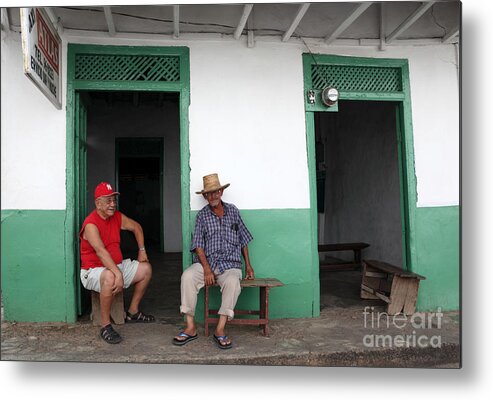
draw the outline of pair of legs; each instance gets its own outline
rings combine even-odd
[[[197,333],[194,319],[198,292],[205,286],[203,269],[201,263],[195,263],[183,272],[181,279],[181,305],[180,310],[182,314],[185,314],[186,320],[186,327],[183,332],[187,335],[194,337]],[[215,333],[216,337],[225,337],[225,328],[227,321],[234,317],[234,309],[241,290],[240,282],[242,274],[240,269],[230,269],[221,274],[216,276],[216,283],[220,286],[221,294],[221,306],[218,312],[219,316],[219,321],[216,327]],[[224,340],[220,340],[221,344],[225,346],[232,345],[227,336]],[[186,339],[182,336],[178,335],[174,339],[179,342]]]
[[[136,314],[139,310],[139,306],[152,276],[152,268],[150,262],[139,262],[135,273],[130,283],[124,282],[124,287],[134,286],[133,295],[128,310],[129,314]],[[115,276],[111,271],[104,269],[101,274],[100,281],[100,299],[101,321],[101,326],[103,327],[110,324],[110,313],[111,307],[114,297],[112,292],[115,280]]]
[[[101,326],[103,327],[110,324],[110,309],[114,298],[112,292],[115,280],[115,275],[104,267],[97,267],[86,270],[81,270],[80,278],[83,285],[87,290],[91,290],[100,293]],[[123,275],[124,285],[124,290],[134,284],[134,292],[128,312],[134,314],[139,311],[139,305],[146,290],[152,276],[152,268],[150,262],[140,262],[136,260],[124,259],[118,266]]]

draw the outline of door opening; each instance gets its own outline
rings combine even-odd
[[[163,217],[157,216],[163,231],[160,235],[162,252],[157,252],[155,256],[175,254],[169,264],[153,256],[153,267],[165,264],[170,270],[176,267],[180,271],[191,259],[189,252],[182,252],[182,248],[188,248],[191,240],[189,233],[190,228],[189,195],[188,110],[190,102],[190,83],[189,48],[180,46],[105,46],[68,43],[67,51],[67,200],[65,240],[67,252],[66,268],[67,320],[75,320],[82,310],[77,306],[85,294],[76,290],[79,283],[78,242],[77,233],[80,227],[80,219],[94,208],[93,189],[102,181],[108,181],[117,186],[116,163],[116,138],[161,138],[163,142],[161,203]],[[153,281],[174,287],[174,283],[158,275],[154,269]],[[79,100],[83,96],[87,114],[82,113]],[[86,125],[88,137],[81,142],[80,135]],[[81,117],[87,116],[87,124],[80,125]],[[181,272],[175,272],[170,277],[179,277]],[[81,143],[88,152],[80,152]],[[131,258],[136,258],[135,248]],[[160,292],[168,292],[162,286]]]
[[[398,103],[389,101],[340,101],[338,113],[317,112],[314,117],[317,188],[318,228],[319,244],[364,242],[371,245],[363,251],[363,258],[382,260],[395,265],[405,266],[405,255],[403,249],[404,232],[402,220],[404,199],[401,198],[401,172],[400,167],[397,117],[398,113]],[[358,271],[340,271],[336,274],[321,272],[321,308],[330,304],[336,298],[359,302],[359,287],[361,282]],[[348,262],[348,252],[334,252],[321,254],[323,264],[339,263],[343,260]],[[347,296],[350,291],[351,299]]]
[[[87,191],[85,195],[89,213],[94,207],[93,189],[102,181],[110,182],[120,194],[118,198],[118,210],[140,223],[144,231],[146,250],[153,269],[153,277],[141,306],[157,317],[177,316],[179,298],[161,298],[179,290],[182,252],[181,198],[180,110],[178,93],[166,92],[90,91],[85,91],[87,109],[87,165],[86,169]],[[133,234],[121,231],[121,247],[124,258],[136,259],[138,252]],[[132,289],[124,292],[126,305],[130,301]]]

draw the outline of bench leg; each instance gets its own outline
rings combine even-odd
[[[263,325],[263,330],[264,336],[268,336],[269,334],[268,323],[268,301],[269,303],[268,294],[268,287],[260,287],[260,311],[259,315],[260,319],[264,319],[266,320],[264,324]]]
[[[360,297],[363,299],[378,299],[377,296],[363,289],[363,285],[373,289],[380,289],[381,278],[375,277],[371,277],[367,276],[367,272],[371,273],[376,270],[370,268],[363,262],[362,271],[362,280],[361,284]]]
[[[403,311],[405,315],[410,315],[414,313],[416,308],[416,304],[419,286],[420,281],[417,279],[408,278],[409,281]]]
[[[354,254],[354,263],[357,264],[361,265],[361,251],[360,249],[357,249],[353,250]]]
[[[401,312],[407,315],[414,314],[417,295],[419,281],[412,278],[402,278],[394,275],[390,295],[390,301],[387,313],[390,315],[395,315]]]
[[[204,288],[204,324],[205,336],[209,336],[209,319],[208,321],[209,315],[209,287],[206,285]]]

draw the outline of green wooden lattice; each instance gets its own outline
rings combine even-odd
[[[96,81],[127,81],[180,82],[180,58],[177,56],[158,56],[116,55],[84,54],[77,54],[75,66],[75,80]]]
[[[340,91],[355,92],[398,92],[402,91],[401,69],[397,68],[362,66],[319,65],[312,65],[311,76],[312,74],[312,85],[313,89],[322,89],[329,85],[335,87]]]

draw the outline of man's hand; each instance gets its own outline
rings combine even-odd
[[[255,279],[255,277],[253,269],[251,266],[246,266],[245,275],[245,279],[250,280]]]
[[[210,286],[214,284],[215,282],[215,277],[211,269],[206,257],[204,249],[200,248],[196,248],[195,251],[203,268],[204,274],[204,283],[206,286]]]
[[[122,272],[118,269],[118,272],[116,273],[112,271],[114,273],[115,277],[114,285],[112,288],[112,294],[115,295],[123,291],[123,285],[124,285]]]
[[[245,261],[245,279],[250,280],[255,279],[255,277],[253,269],[250,262],[248,250],[248,246],[245,245],[241,250]]]
[[[210,268],[211,267],[204,267],[204,282],[206,286],[209,286],[214,285],[215,281],[215,277],[213,273]]]

